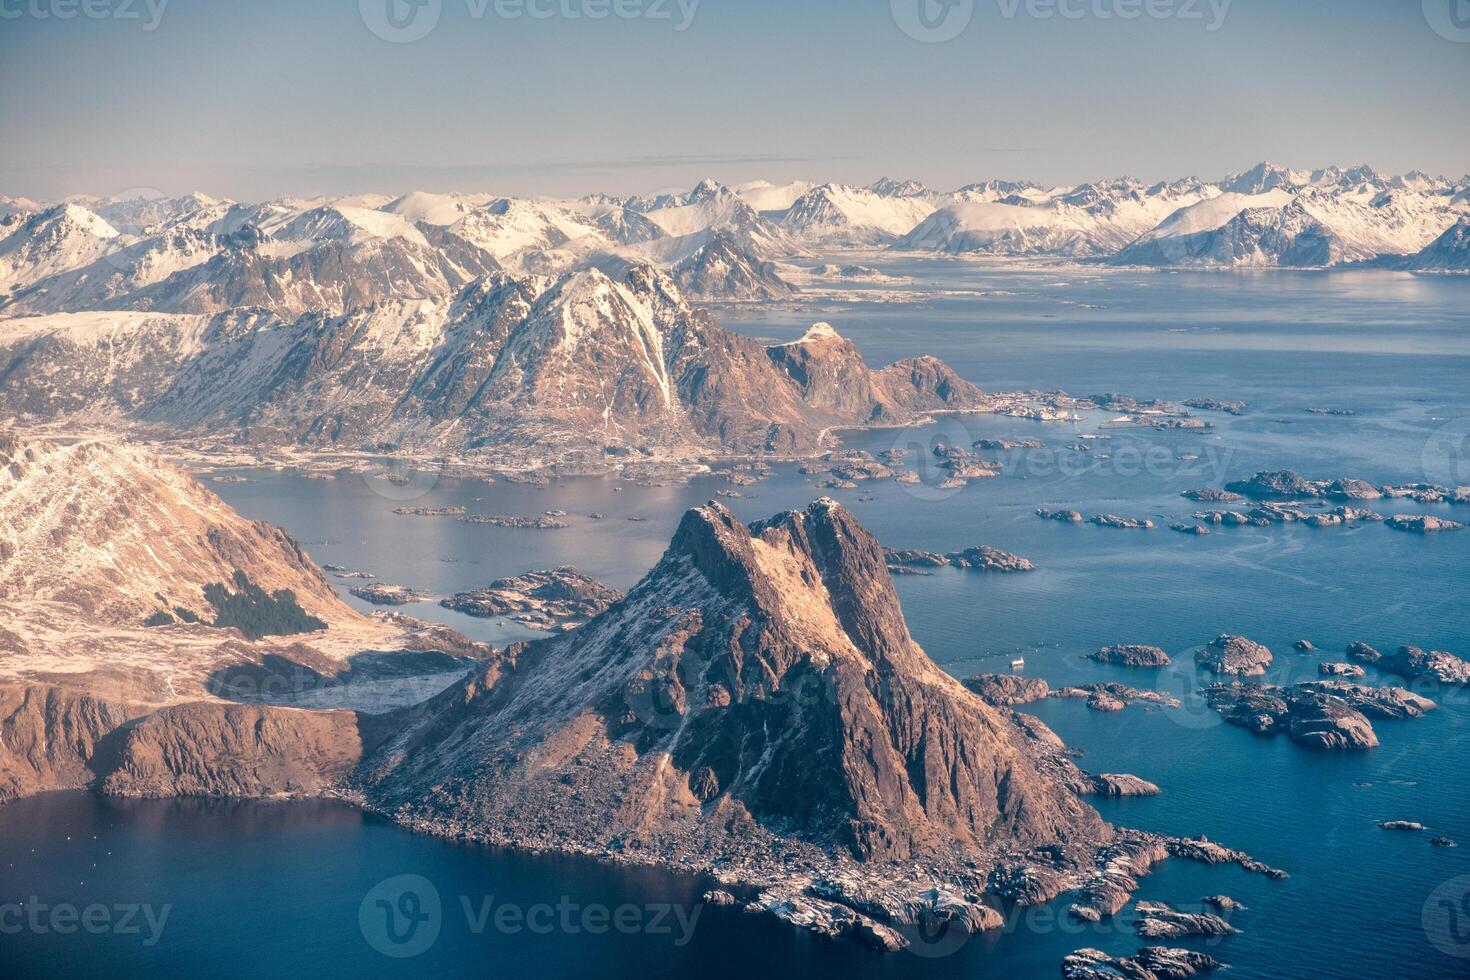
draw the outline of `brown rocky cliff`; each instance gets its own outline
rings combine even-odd
[[[94,783],[99,765],[106,765],[108,738],[128,722],[151,710],[145,706],[99,698],[77,692],[45,685],[11,684],[0,685],[0,802],[45,791],[84,788]]]
[[[1038,772],[1015,725],[936,667],[910,637],[878,543],[846,510],[826,500],[747,528],[717,503],[687,513],[664,559],[625,599],[572,635],[529,645],[492,682],[479,678],[415,711],[367,766],[369,798],[408,819],[508,843],[598,852],[635,849],[658,857],[686,851],[685,863],[697,864],[715,850],[779,841],[874,861],[957,855],[1050,841],[1094,839],[1107,832],[1099,817],[1063,786]],[[697,840],[707,855],[687,854]]]
[[[154,798],[176,796],[260,797],[321,795],[340,784],[361,759],[362,747],[355,713],[344,711],[312,711],[255,705],[197,702],[165,708],[128,727],[118,748],[118,759],[100,785],[110,795]]]

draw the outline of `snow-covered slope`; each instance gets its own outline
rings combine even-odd
[[[778,185],[762,180],[733,185],[731,189],[758,212],[784,212],[800,197],[817,185],[811,181],[795,181]]]
[[[1252,209],[1266,211],[1285,207],[1293,198],[1290,192],[1278,188],[1255,194],[1243,194],[1230,191],[1185,207],[1180,208],[1113,257],[1115,263],[1149,265],[1190,264],[1212,253],[1216,232],[1230,224],[1239,214]]]
[[[1470,216],[1460,218],[1458,222],[1411,259],[1407,265],[1412,269],[1431,271],[1470,271]]]
[[[1272,190],[1247,196],[1231,192],[1179,211],[1111,258],[1115,264],[1220,266],[1271,265],[1315,267],[1370,261],[1380,257],[1417,253],[1455,221],[1460,211],[1450,205],[1443,191],[1419,192],[1407,189],[1379,189],[1380,180],[1364,184],[1360,174],[1320,176],[1299,191],[1280,185],[1280,174],[1259,175],[1253,183],[1276,183]]]
[[[882,179],[865,188],[833,183],[755,181],[731,188],[707,179],[686,192],[622,198],[599,194],[566,201],[420,192],[238,203],[195,193],[176,197],[74,198],[45,208],[19,199],[0,202],[0,308],[12,314],[105,308],[207,313],[244,305],[262,305],[289,319],[313,309],[336,315],[385,300],[444,299],[491,270],[554,276],[590,268],[617,269],[647,263],[679,272],[697,295],[749,296],[764,263],[816,258],[823,248],[892,246],[900,249],[1013,256],[1107,257],[1121,263],[1164,265],[1355,263],[1417,254],[1470,211],[1470,178],[1454,181],[1417,172],[1387,177],[1366,166],[1294,170],[1264,163],[1215,182],[1189,178],[1147,184],[1126,178],[1049,189],[1027,181],[988,180],[940,194],[913,180]],[[715,235],[725,235],[745,262],[705,263],[729,271],[726,283],[689,270],[727,247],[707,248]]]
[[[152,234],[183,224],[199,220],[199,216],[216,213],[230,203],[195,192],[177,197],[139,196],[102,199],[89,204],[89,208],[122,233],[134,236]]]
[[[802,249],[776,224],[763,216],[733,191],[711,180],[704,180],[684,197],[667,205],[646,212],[646,217],[673,239],[696,239],[700,244],[713,232],[727,232],[754,254],[767,259],[801,253]]]
[[[77,204],[63,204],[31,215],[15,213],[0,221],[0,294],[34,283],[41,279],[93,262],[114,248],[120,233],[95,213]]]
[[[1048,254],[1080,257],[1109,255],[1155,226],[1171,212],[1215,195],[1215,189],[1192,183],[1147,187],[1135,181],[1120,180],[1048,191],[1022,185],[1001,184],[972,187],[958,195],[955,202],[940,208],[897,243],[899,248],[1006,255],[1031,255]]]
[[[823,184],[809,191],[796,200],[780,220],[781,227],[795,238],[809,244],[858,245],[888,244],[907,234],[934,211],[935,207],[921,192],[909,195],[883,194],[874,191],[837,184]]]
[[[223,247],[219,236],[180,226],[140,240],[112,251],[86,265],[46,277],[17,291],[7,312],[52,312],[105,309],[136,292],[208,261]]]
[[[866,189],[881,196],[888,197],[925,197],[934,196],[934,192],[920,181],[909,179],[899,179],[884,177],[873,182]]]
[[[692,298],[699,299],[752,301],[785,298],[795,293],[793,287],[782,279],[772,263],[764,261],[753,255],[731,235],[723,231],[716,233],[692,255],[674,268],[674,276],[682,291]]]
[[[63,603],[85,611],[90,623],[140,625],[149,612],[184,607],[203,617],[207,610],[202,589],[209,584],[231,582],[237,570],[268,591],[289,588],[306,611],[336,622],[356,622],[360,617],[346,606],[292,538],[268,524],[248,522],[190,476],[135,448],[92,441],[65,446],[41,441],[23,443],[0,432],[0,542],[0,600]]]

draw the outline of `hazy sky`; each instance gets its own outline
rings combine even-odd
[[[867,182],[886,173],[947,188],[992,176],[1070,182],[1128,173],[1148,180],[1188,174],[1219,176],[1267,158],[1293,167],[1365,162],[1392,173],[1415,168],[1457,176],[1470,170],[1470,24],[1439,17],[1442,36],[1429,24],[1436,5],[1470,4],[1454,0],[1232,0],[1189,0],[699,0],[686,30],[684,0],[0,0],[0,195],[111,194],[142,187],[236,197],[421,189],[560,194],[642,191],[688,185],[702,175],[724,180],[814,178]],[[947,34],[972,18],[952,41],[921,44],[897,25],[924,33],[915,3]],[[392,35],[389,2],[410,35],[437,21],[419,41],[390,44],[368,28]]]

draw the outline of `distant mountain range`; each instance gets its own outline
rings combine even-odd
[[[842,251],[889,249],[1020,257],[1060,257],[1121,265],[1191,267],[1375,265],[1415,272],[1470,270],[1470,178],[1453,181],[1417,173],[1385,178],[1366,167],[1302,172],[1265,164],[1212,183],[1192,178],[1148,186],[1128,178],[1050,190],[1027,182],[986,181],[941,194],[912,181],[881,180],[867,187],[812,183],[723,185],[707,179],[685,193],[554,201],[427,193],[242,203],[193,194],[171,199],[73,199],[50,205],[0,198],[0,410],[26,425],[60,422],[145,424],[181,436],[223,435],[243,443],[380,450],[496,451],[528,461],[582,455],[812,454],[831,444],[830,431],[845,427],[912,423],[932,411],[982,408],[987,398],[936,360],[923,358],[876,371],[829,328],[771,350],[720,327],[697,303],[786,301]]]
[[[1056,256],[1151,266],[1332,266],[1365,262],[1441,271],[1465,270],[1464,256],[1420,255],[1470,212],[1470,175],[1456,180],[1416,172],[1386,177],[1365,166],[1299,171],[1264,163],[1218,180],[1191,178],[1147,184],[1130,177],[1051,189],[1026,181],[985,181],[942,193],[912,181],[884,179],[866,187],[807,182],[724,185],[706,179],[686,193],[551,201],[415,192],[394,199],[375,195],[243,204],[195,194],[165,199],[73,199],[49,205],[0,197],[0,315],[111,309],[206,314],[244,306],[262,306],[284,317],[317,310],[336,314],[384,300],[445,299],[491,271],[548,275],[647,263],[674,272],[692,300],[770,300],[790,294],[780,272],[841,248],[877,248],[1024,257]]]

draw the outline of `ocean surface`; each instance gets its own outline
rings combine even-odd
[[[787,306],[718,309],[726,326],[765,340],[790,341],[821,319],[858,343],[871,364],[935,353],[981,387],[1247,401],[1246,415],[1197,412],[1215,426],[1204,433],[1109,427],[1110,412],[1067,424],[959,415],[922,428],[847,433],[849,447],[909,450],[924,479],[916,487],[878,480],[828,492],[790,466],[722,501],[749,521],[831,494],[845,502],[886,545],[948,552],[983,543],[1031,558],[1036,573],[1001,575],[948,570],[896,579],[912,632],[934,659],[955,675],[1009,670],[1012,658],[1054,685],[1115,679],[1176,694],[1185,707],[1098,714],[1069,699],[1028,706],[1082,753],[1087,770],[1134,773],[1163,787],[1160,797],[1094,803],[1114,823],[1182,835],[1203,834],[1291,872],[1284,882],[1174,860],[1146,879],[1138,896],[1196,909],[1202,896],[1227,893],[1249,907],[1232,917],[1240,936],[1169,943],[1205,949],[1243,978],[1470,977],[1470,691],[1416,688],[1442,705],[1420,720],[1374,722],[1383,745],[1372,752],[1323,755],[1226,725],[1201,703],[1192,652],[1222,631],[1247,635],[1276,652],[1271,682],[1311,679],[1353,639],[1390,649],[1406,643],[1470,656],[1470,531],[1423,537],[1372,524],[1353,528],[1218,528],[1203,538],[1168,530],[1200,508],[1179,493],[1289,466],[1309,477],[1470,484],[1470,281],[1382,273],[1159,273],[861,256],[901,280]],[[115,802],[60,793],[0,807],[0,975],[33,976],[630,976],[1055,977],[1063,955],[1085,945],[1124,955],[1140,947],[1129,912],[1096,927],[1067,922],[1058,904],[1012,917],[1005,933],[885,955],[813,939],[759,916],[697,905],[703,881],[582,860],[491,851],[418,837],[336,803]],[[426,477],[405,488],[359,475],[320,480],[256,469],[211,486],[245,515],[286,526],[317,559],[442,596],[532,569],[568,564],[625,589],[657,561],[683,511],[733,488],[715,476],[657,486],[593,477],[535,485]],[[4,902],[172,906],[159,935],[8,930]],[[373,886],[401,875],[420,875],[440,900],[437,938],[413,959],[385,957]],[[1042,439],[1045,449],[998,453],[1005,475],[950,492],[926,459],[938,441],[967,445],[979,438]],[[565,510],[566,530],[517,530],[392,514],[403,504],[525,516]],[[1160,672],[1101,667],[1084,654],[1120,641],[1162,645],[1177,661]],[[495,643],[534,635],[514,623],[468,618],[428,602],[406,610]],[[1037,506],[1153,519],[1156,530],[1119,530],[1038,520]],[[540,931],[482,915],[486,903],[521,911],[564,903],[572,926]],[[1373,509],[1470,519],[1470,509],[1379,500]],[[1424,833],[1382,831],[1384,819],[1421,821]],[[595,929],[602,913],[622,910],[624,928]],[[1460,848],[1430,847],[1432,835],[1459,840]]]

